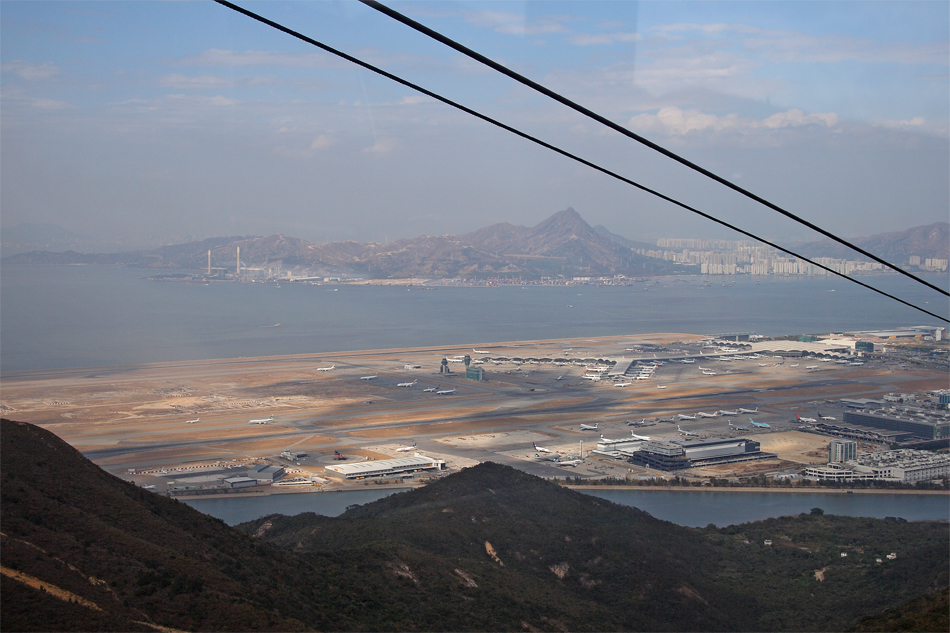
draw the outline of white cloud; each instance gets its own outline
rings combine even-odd
[[[41,109],[50,111],[61,110],[71,107],[69,103],[63,101],[45,98],[41,98],[32,100],[32,104],[36,107]]]
[[[332,139],[331,139],[326,135],[320,135],[314,139],[310,146],[310,150],[319,150],[329,148],[333,143]]]
[[[497,32],[506,34],[523,36],[528,35],[540,35],[566,33],[570,31],[561,23],[570,19],[564,16],[552,16],[529,22],[524,14],[498,11],[475,11],[466,13],[466,21],[477,26],[491,28]]]
[[[631,33],[615,32],[613,33],[589,34],[577,34],[567,38],[570,43],[578,46],[609,45],[619,42],[636,42],[640,40],[641,36],[637,33]]]
[[[415,105],[423,103],[433,103],[437,101],[430,97],[423,95],[413,95],[411,96],[405,96],[399,101],[397,105]]]
[[[198,54],[180,58],[172,63],[187,66],[223,67],[274,66],[306,68],[321,68],[333,66],[337,63],[335,57],[321,52],[285,52],[263,51],[236,51],[220,49],[209,49]]]
[[[379,139],[375,144],[362,150],[363,153],[373,153],[384,154],[389,152],[397,146],[397,143],[395,139],[389,137],[385,137]]]
[[[0,69],[4,72],[11,72],[23,79],[30,80],[37,80],[48,79],[60,73],[55,63],[49,62],[42,64],[35,64],[21,60],[14,60],[0,65]]]
[[[732,131],[742,134],[748,134],[783,128],[789,128],[818,125],[830,128],[837,125],[839,119],[835,113],[818,113],[805,115],[801,110],[794,109],[772,115],[763,120],[740,117],[734,113],[720,116],[703,112],[697,109],[684,110],[674,106],[661,108],[656,114],[646,113],[634,116],[629,120],[628,125],[631,129],[680,136],[695,132],[721,132]]]

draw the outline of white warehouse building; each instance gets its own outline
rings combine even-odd
[[[385,460],[366,461],[358,463],[333,465],[324,467],[325,473],[342,477],[346,479],[358,479],[416,472],[426,470],[443,470],[445,466],[445,461],[432,458],[418,453],[412,457],[403,457]]]

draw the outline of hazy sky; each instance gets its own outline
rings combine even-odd
[[[0,179],[2,226],[47,221],[80,233],[168,240],[219,235],[283,233],[315,241],[346,239],[367,241],[467,232],[501,220],[530,226],[571,205],[588,220],[635,240],[669,236],[729,236],[703,220],[311,47],[211,2],[3,2],[0,6]],[[854,237],[947,220],[950,213],[950,2],[462,2],[389,2],[398,10],[826,228]],[[239,4],[712,213],[784,241],[816,237],[695,174],[354,1]]]

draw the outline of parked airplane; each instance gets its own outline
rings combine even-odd
[[[757,422],[753,421],[750,417],[749,421],[753,426],[763,428],[771,428],[770,424]]]
[[[795,364],[791,364],[790,367],[793,368],[797,367],[801,364],[797,363]]]
[[[831,416],[825,416],[821,415],[820,411],[818,411],[818,415],[821,420],[836,421],[836,418]]]
[[[550,453],[553,452],[549,449],[544,447],[540,447],[535,444],[537,443],[533,443],[533,447],[537,452],[546,453]]]
[[[633,439],[645,441],[650,441],[650,436],[645,436],[637,435],[635,432],[631,431],[631,435]]]
[[[370,380],[375,379],[379,376],[375,375],[366,375],[368,376],[364,376],[360,377],[360,380]]]
[[[536,453],[535,458],[540,461],[545,461],[560,462],[560,456],[556,454],[543,455]]]
[[[865,364],[862,362],[852,362],[851,361],[850,366],[862,366]]]
[[[802,422],[811,423],[816,423],[817,419],[810,417],[806,417],[804,418],[797,414],[796,415],[797,419]]]
[[[685,436],[696,436],[699,435],[695,432],[690,431],[682,429],[679,425],[677,425],[677,429],[679,433]]]
[[[425,392],[434,392],[438,389],[435,387],[431,387],[423,390]]]
[[[193,420],[186,421],[186,424],[194,424],[200,421],[200,418],[197,418]]]
[[[633,383],[627,382],[623,382],[619,383],[615,383],[614,386],[615,387],[627,387],[631,385]]]
[[[712,376],[714,376],[718,374],[713,370],[700,367],[701,371],[702,371],[703,375]]]
[[[677,417],[680,420],[696,420],[696,415],[678,414]]]
[[[397,387],[404,387],[408,388],[414,386],[417,382],[417,380],[410,382],[397,383]]]
[[[451,388],[453,389],[435,391],[437,395],[449,395],[455,393],[457,389],[455,388]]]
[[[717,412],[721,415],[730,416],[735,416],[739,414],[739,410],[720,410]]]
[[[701,418],[714,418],[719,416],[719,413],[717,412],[711,414],[703,412],[699,412],[698,411],[697,416]]]
[[[267,418],[263,419],[253,419],[249,420],[249,424],[253,424],[264,425],[268,424],[270,422],[274,421],[274,416],[272,415]]]
[[[822,358],[818,360],[820,361],[818,362],[831,362],[835,359],[829,358]]]
[[[583,430],[598,430],[598,427],[599,423],[596,423],[593,425],[582,424],[584,423],[580,424],[580,429]]]
[[[816,365],[811,365],[804,368],[807,370],[816,369],[819,367]]]
[[[328,367],[324,367],[316,368],[316,371],[322,371],[326,372],[335,369],[335,365],[332,365]]]
[[[585,374],[581,377],[592,381],[599,381],[603,378],[599,375],[589,375]]]
[[[576,460],[559,461],[555,463],[555,465],[562,466],[566,466],[575,467],[584,462],[580,459],[574,459]]]
[[[416,448],[417,444],[418,443],[414,442],[413,445],[404,447],[397,448],[395,452],[408,452]]]
[[[739,426],[734,424],[730,421],[728,426],[738,431],[743,431],[747,430],[747,427]]]
[[[336,450],[334,452],[334,459],[337,460],[346,460],[347,458],[345,455]]]
[[[474,348],[473,349],[473,353],[477,353],[486,354],[490,353],[489,351],[485,350],[478,350]]]
[[[678,362],[685,364],[694,364],[696,360],[692,359],[682,359]]]
[[[758,406],[754,409],[748,409],[739,407],[741,408],[738,409],[739,413],[747,414],[750,413],[757,413],[758,411]]]

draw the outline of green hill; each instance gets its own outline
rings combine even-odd
[[[4,420],[0,432],[2,497],[0,602],[3,630],[299,630],[840,630],[855,625],[860,617],[894,609],[948,585],[948,532],[946,524],[806,515],[715,529],[686,528],[655,519],[644,512],[571,491],[504,466],[485,463],[421,488],[354,509],[335,519],[310,514],[266,517],[233,529],[178,502],[143,490],[105,473],[55,436],[36,427]],[[892,550],[897,560],[875,563]]]

